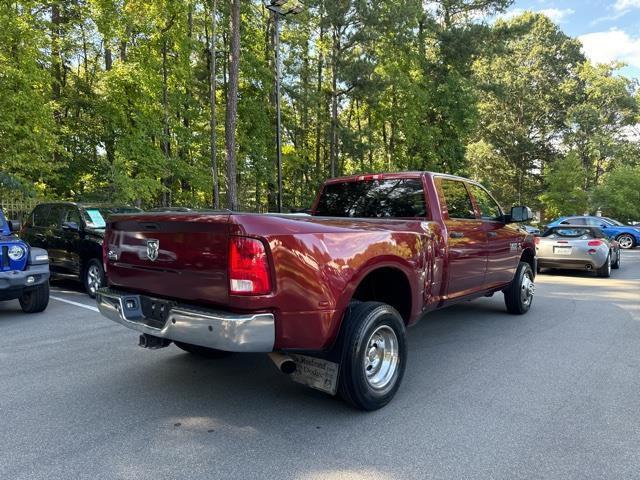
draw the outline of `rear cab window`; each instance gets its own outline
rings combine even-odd
[[[401,178],[399,179],[388,179],[356,181],[349,181],[327,184],[321,194],[314,213],[315,216],[357,218],[424,218],[428,216],[428,212],[422,178]]]

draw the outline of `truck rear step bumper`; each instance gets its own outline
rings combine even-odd
[[[160,338],[231,352],[273,352],[275,338],[275,321],[272,313],[261,313],[242,315],[177,304],[173,302],[104,288],[99,290],[96,298],[99,310],[106,317],[131,329]],[[159,315],[148,316],[143,313],[143,302],[147,304],[146,312],[150,307],[155,311],[157,307]]]

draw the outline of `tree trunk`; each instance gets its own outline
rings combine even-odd
[[[167,48],[167,40],[164,38],[162,46],[162,73],[163,77],[162,94],[163,120],[163,134],[161,143],[163,152],[167,166],[169,165],[170,153],[170,147],[169,138],[170,132],[169,128],[168,95],[168,81]],[[170,187],[171,189],[170,178],[167,178],[164,183],[165,190],[163,191],[162,200],[162,206],[171,206]]]
[[[240,0],[231,0],[230,29],[231,33],[229,63],[229,76],[226,115],[226,125],[227,175],[228,182],[227,191],[227,197],[228,208],[235,212],[238,208],[237,178],[236,137],[236,131],[238,107],[239,72],[240,50]]]
[[[338,93],[337,64],[340,47],[339,42],[339,32],[335,27],[333,33],[332,56],[332,80],[331,103],[331,125],[330,148],[330,174],[332,178],[336,176],[336,165],[338,146]]]
[[[217,47],[216,49],[217,35],[217,0],[212,0],[211,23],[210,65],[210,159],[213,182],[213,203],[214,209],[220,209],[219,192],[219,184],[217,160],[217,135],[216,131],[217,127],[216,93],[217,89],[216,64]]]
[[[316,143],[315,147],[315,159],[316,181],[322,181],[324,174],[321,164],[321,149],[322,145],[321,141],[322,127],[321,128],[322,120],[323,100],[322,88],[323,80],[324,58],[321,48],[318,55],[317,76],[317,86],[316,125],[315,139]],[[324,28],[322,16],[322,4],[321,9],[319,43],[322,44],[324,40]]]

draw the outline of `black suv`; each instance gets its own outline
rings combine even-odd
[[[133,207],[85,204],[68,202],[38,204],[24,222],[20,236],[32,246],[46,249],[49,255],[51,274],[59,276],[71,276],[82,281],[88,294],[94,298],[98,288],[105,284],[105,275],[102,262],[102,246],[107,217],[114,214],[125,213],[137,213],[143,211]]]

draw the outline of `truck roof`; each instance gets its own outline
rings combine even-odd
[[[470,180],[466,178],[454,175],[428,171],[408,171],[404,172],[390,172],[384,173],[362,174],[339,177],[330,179],[324,183],[327,184],[373,180],[386,179],[416,178],[436,176],[442,176],[462,180]]]

